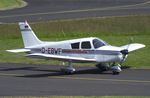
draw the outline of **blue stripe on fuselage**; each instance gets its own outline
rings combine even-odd
[[[62,53],[73,54],[95,54],[108,55],[118,55],[121,53],[119,51],[105,50],[86,50],[72,49],[62,49]]]
[[[64,54],[62,53],[67,54],[88,54],[101,55],[119,55],[120,53],[120,51],[104,50],[86,50],[82,49],[84,50],[78,49],[62,49],[61,53],[59,54]],[[31,51],[37,52],[41,52],[42,51],[41,48],[32,48]],[[44,51],[47,52],[47,50]]]

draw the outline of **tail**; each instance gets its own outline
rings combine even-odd
[[[27,22],[27,21],[23,22],[19,22],[19,24],[22,36],[25,49],[26,48],[32,46],[41,44],[43,42],[39,40],[31,28]]]

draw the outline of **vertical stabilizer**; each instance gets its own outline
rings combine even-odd
[[[42,43],[37,37],[27,22],[27,21],[23,22],[19,22],[19,24],[22,36],[25,49],[26,48],[32,46],[41,44]]]

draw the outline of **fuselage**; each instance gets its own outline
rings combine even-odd
[[[65,56],[78,57],[82,57],[88,59],[92,59],[94,58],[96,62],[120,62],[122,59],[122,53],[121,55],[120,51],[114,51],[119,49],[117,48],[119,47],[112,46],[108,44],[102,40],[95,37],[91,37],[89,38],[85,38],[69,40],[54,42],[43,42],[40,44],[35,46],[29,47],[26,48],[31,49],[30,53],[38,53],[47,54],[56,55]]]

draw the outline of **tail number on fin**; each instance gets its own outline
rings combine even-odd
[[[47,54],[61,54],[62,53],[62,49],[60,48],[48,48],[42,47],[41,51],[44,55],[44,53]]]

